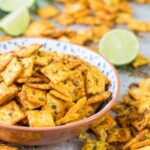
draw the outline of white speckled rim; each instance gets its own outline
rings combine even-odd
[[[69,46],[69,48],[73,48],[73,47],[77,49],[78,50],[77,52],[85,51],[86,55],[85,53],[86,56],[88,52],[89,53],[91,57],[91,55],[97,56],[93,58],[100,57],[97,59],[102,60],[106,63],[103,66],[107,65],[108,66],[112,69],[111,74],[115,75],[113,77],[114,81],[115,79],[114,85],[116,87],[112,89],[115,89],[113,97],[105,106],[105,107],[95,114],[90,117],[87,118],[76,122],[65,125],[53,127],[36,127],[38,128],[30,127],[24,127],[13,125],[8,125],[0,124],[0,128],[1,127],[9,129],[19,130],[28,131],[41,131],[45,132],[50,131],[62,130],[68,128],[72,128],[79,125],[85,124],[94,120],[100,116],[104,115],[105,113],[109,111],[116,101],[119,95],[120,89],[120,82],[118,74],[115,68],[106,58],[101,55],[86,48],[81,46],[68,43],[51,39],[45,38],[29,38],[24,37],[20,38],[17,38],[10,40],[2,42],[0,42],[0,53],[3,46],[6,48],[8,43],[13,43],[15,47],[17,44],[22,45],[20,42],[30,41],[34,41],[33,43],[37,43],[40,41],[42,41],[42,43],[49,44],[51,43],[52,44],[54,43],[58,45],[62,44],[65,49],[66,49],[67,46]],[[82,59],[82,55],[78,57],[81,57]],[[32,43],[28,43],[27,45],[30,44]],[[83,59],[87,60],[84,58],[83,58]],[[106,74],[105,71],[104,74]],[[46,47],[45,45],[44,48]],[[76,50],[75,53],[76,55]],[[108,71],[107,73],[109,74]],[[71,53],[72,55],[72,52]]]

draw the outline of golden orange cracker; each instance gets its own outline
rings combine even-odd
[[[41,44],[32,44],[28,46],[20,49],[21,50],[17,49],[18,50],[14,51],[13,55],[15,55],[17,57],[21,58],[25,58],[29,57],[33,55],[41,48],[42,48],[43,45]]]
[[[3,81],[0,85],[0,105],[4,104],[8,102],[12,99],[17,95],[18,90],[17,86],[13,84],[9,86],[7,86]]]
[[[39,83],[43,82],[43,79],[39,78],[30,77],[26,78],[19,78],[14,81],[17,83]]]
[[[132,66],[135,68],[145,65],[149,63],[150,63],[150,59],[145,57],[144,55],[140,54],[139,53],[133,62],[132,61]]]
[[[53,31],[52,32],[53,25],[50,23],[43,20],[37,20],[39,21],[35,21],[31,23],[24,33],[25,36],[30,37],[39,37],[46,36],[50,35]]]
[[[32,103],[38,104],[42,106],[45,105],[46,101],[46,92],[38,89],[32,88],[26,85],[23,85],[22,89],[21,93],[22,92],[23,99]]]
[[[4,53],[0,54],[0,71],[3,71],[13,58],[11,53]]]
[[[29,122],[29,126],[32,127],[48,127],[55,126],[54,122],[53,117],[50,111],[46,110],[31,110],[33,111],[29,111],[28,110],[27,115]]]
[[[115,128],[117,129],[112,129],[109,131],[108,132],[107,142],[109,143],[113,143],[117,142],[122,143],[127,142],[131,140],[131,134],[129,129],[127,128]]]
[[[127,105],[121,104],[117,104],[119,103],[115,104],[114,105],[111,110],[118,114],[123,112],[127,107]]]
[[[1,107],[0,108],[0,123],[4,124],[13,125],[20,121],[21,120],[25,118],[25,115],[19,107],[17,103],[14,101],[9,102],[8,104],[4,105]]]
[[[116,121],[113,119],[109,113],[106,114],[102,117],[98,118],[92,125],[90,128],[97,136],[101,136],[100,135],[102,129],[106,131],[110,129],[116,125]]]
[[[51,88],[52,87],[48,84],[40,84],[30,83],[26,83],[27,86],[38,89],[45,90],[50,90]]]
[[[0,36],[0,42],[6,41],[7,40],[11,40],[13,38],[10,36]]]
[[[66,103],[59,99],[53,96],[49,93],[48,92],[47,97],[46,104],[41,108],[44,110],[50,110],[54,118],[54,120],[57,120],[63,117],[64,117],[65,113],[66,113],[67,103]]]
[[[150,78],[145,78],[144,80],[140,81],[138,85],[139,85],[139,89],[140,87],[141,89],[150,91]]]
[[[21,64],[17,59],[18,58],[13,58],[10,63],[9,63],[5,69],[2,73],[2,76],[6,85],[8,86],[12,84],[16,78],[20,75],[23,68]]]
[[[57,16],[59,12],[58,13],[58,9],[54,6],[49,6],[51,5],[47,6],[44,6],[40,8],[37,10],[37,14],[42,18],[46,19],[51,18]]]
[[[100,94],[96,95],[95,95],[91,97],[88,99],[87,100],[86,105],[88,105],[99,102],[103,101],[107,99],[111,96],[111,92],[110,91],[106,91]]]
[[[41,69],[41,71],[44,75],[50,79],[50,81],[51,81],[55,84],[56,84],[67,79],[68,78],[70,74],[68,73],[70,73],[68,68],[60,62],[54,62],[45,67]]]
[[[16,147],[4,144],[0,144],[0,150],[20,150]]]
[[[72,97],[64,95],[61,93],[57,91],[53,90],[52,91],[51,89],[50,94],[64,101],[68,102],[72,102],[73,101]]]

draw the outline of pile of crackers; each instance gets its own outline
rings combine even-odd
[[[120,103],[115,104],[112,109],[116,114],[114,120],[113,117],[108,113],[106,114],[95,122],[93,124],[90,129],[91,129],[96,136],[98,140],[94,140],[90,138],[86,135],[79,137],[85,140],[85,143],[82,149],[83,150],[96,150],[94,149],[101,150],[149,150],[150,148],[150,129],[149,131],[150,123],[150,78],[148,78],[141,81],[137,84],[131,84],[127,93],[119,102]]]
[[[51,52],[42,50],[42,44],[32,44],[27,47],[19,46],[10,52],[0,54],[0,124],[17,125],[35,127],[46,127],[63,125],[84,119],[94,114],[104,101],[111,97],[111,92],[107,88],[110,83],[110,81],[105,75],[100,72],[96,66],[91,65],[83,60],[75,56],[67,54],[59,54],[55,52]]]

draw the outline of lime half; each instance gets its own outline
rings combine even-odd
[[[99,52],[111,61],[110,62],[114,63],[113,64],[118,66],[127,64],[133,61],[137,55],[139,50],[139,42],[137,38],[132,32],[121,29],[115,29],[104,35],[104,36],[101,40],[99,44]]]
[[[29,8],[34,4],[36,0],[0,0],[0,9],[2,9],[4,11],[8,12],[13,11],[20,8],[24,6],[28,8]]]
[[[30,20],[30,18],[29,13],[27,8],[23,7],[9,14],[2,19],[0,23],[0,27],[8,34],[13,36],[17,36],[21,34],[22,34],[29,24]]]

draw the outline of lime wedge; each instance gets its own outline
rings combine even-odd
[[[118,66],[127,64],[133,61],[137,55],[139,50],[139,42],[137,38],[132,32],[121,29],[115,29],[104,35],[104,36],[101,40],[99,44],[99,52],[107,58],[115,65]]]
[[[29,13],[27,8],[23,7],[9,14],[3,18],[0,22],[0,27],[8,34],[13,36],[17,36],[21,34],[22,34],[29,24],[30,20],[30,18]]]
[[[25,7],[29,8],[34,4],[36,0],[0,0],[0,9],[2,9],[4,11],[9,12],[14,11],[20,8],[21,7],[25,6]]]

